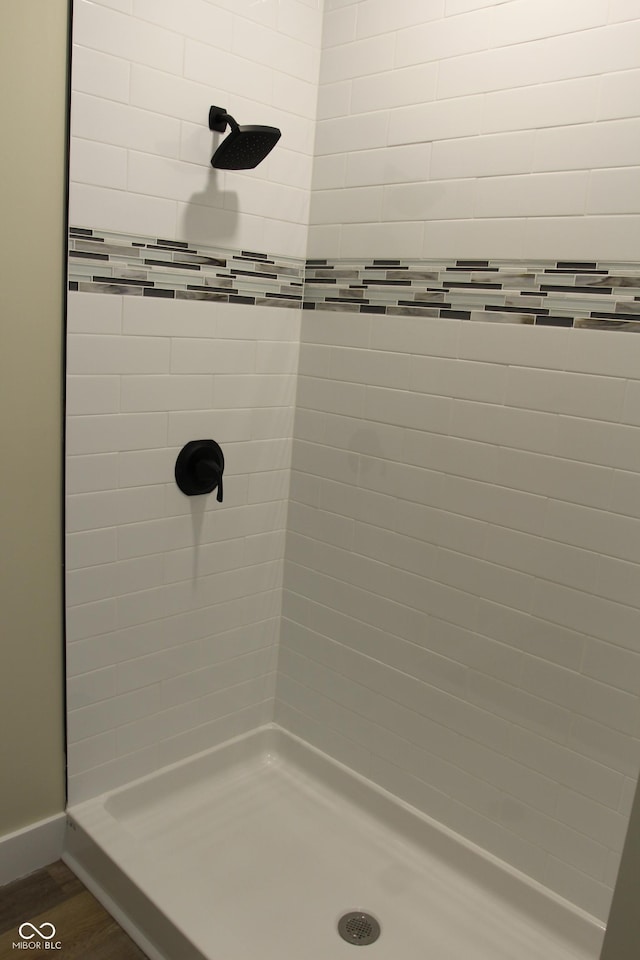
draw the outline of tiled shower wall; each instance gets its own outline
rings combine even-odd
[[[300,318],[300,285],[306,238],[322,16],[315,0],[281,0],[277,3],[230,0],[75,0],[73,15],[70,222],[72,226],[68,355],[68,511],[67,602],[70,801],[76,802],[271,718]],[[207,129],[211,104],[226,108],[242,124],[276,124],[283,132],[277,150],[254,172],[213,171],[209,160],[221,136]],[[203,437],[216,438],[226,455],[224,500],[185,497],[174,485],[174,461],[184,442]],[[276,250],[278,263],[258,253]]]
[[[383,316],[304,310],[275,718],[287,727],[600,918],[606,918],[638,770],[640,738],[640,338],[632,334],[430,317]]]
[[[640,16],[636,5],[620,0],[548,2],[326,0],[306,291],[315,308],[304,311],[276,707],[281,722],[600,918],[607,914],[640,758],[640,617],[637,588],[640,571],[640,341],[632,333],[638,313]],[[540,329],[545,325],[611,329]]]
[[[74,803],[268,721],[272,716],[297,357],[300,309],[71,292],[69,298],[67,430],[67,629],[69,776],[70,801]],[[186,497],[176,486],[173,473],[176,456],[188,439],[216,438],[225,454],[224,497]]]
[[[76,226],[210,244],[237,249],[268,250],[291,256],[305,256],[321,33],[321,13],[316,0],[282,0],[265,3],[237,0],[75,0],[73,14],[70,223]],[[283,135],[278,147],[256,170],[241,172],[213,170],[209,164],[214,148],[224,135],[208,131],[209,106],[225,107],[239,123],[280,126]]]
[[[640,244],[640,112],[640,18],[637,4],[626,0],[432,0],[326,0],[312,199],[309,256],[338,257],[632,259]]]

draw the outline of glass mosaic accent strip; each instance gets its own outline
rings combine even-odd
[[[359,313],[450,318],[499,322],[640,332],[640,262],[629,263],[553,261],[365,259],[313,259],[306,262],[303,309],[338,310]]]
[[[235,251],[179,241],[100,231],[92,229],[71,227],[69,241],[69,289],[95,293],[127,295],[183,300],[198,300],[296,308],[301,308],[303,296],[304,260],[271,255],[253,251]]]
[[[251,251],[238,251],[179,241],[71,227],[69,251],[69,289],[87,292],[284,307],[321,311],[465,319],[503,323],[640,332],[640,262],[551,261],[380,259],[302,259]]]

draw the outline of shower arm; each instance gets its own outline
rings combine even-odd
[[[225,109],[211,105],[209,113],[209,126],[210,130],[221,133],[225,131],[228,125],[234,130],[238,130],[239,126],[233,117],[227,113]]]

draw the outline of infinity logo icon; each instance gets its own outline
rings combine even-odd
[[[22,939],[30,940],[37,935],[44,940],[51,940],[55,936],[56,930],[53,924],[49,922],[44,922],[39,928],[28,922],[23,922],[19,928],[19,934]],[[45,928],[49,928],[51,933],[47,935],[44,931]],[[34,932],[30,933],[25,932],[28,927]]]

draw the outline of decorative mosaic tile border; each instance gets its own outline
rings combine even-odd
[[[438,260],[378,260],[315,259],[306,261],[303,309],[344,310],[361,313],[455,318],[546,326],[579,327],[640,332],[640,263],[607,263],[566,261]]]
[[[450,318],[563,327],[575,327],[640,332],[640,262],[510,261],[502,260],[320,259],[304,260],[249,251],[236,251],[185,242],[72,227],[70,231],[69,289],[87,292],[131,295],[181,300],[197,300],[359,313]]]
[[[272,257],[264,253],[248,251],[233,251],[185,242],[71,227],[69,243],[69,289],[95,293],[129,295],[181,300],[200,300],[270,306],[300,308],[303,296],[304,260],[294,258]]]

